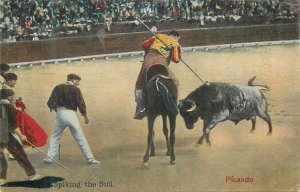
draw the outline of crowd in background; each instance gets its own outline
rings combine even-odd
[[[294,20],[297,16],[299,9],[299,4],[297,0],[134,0],[43,0],[0,0],[0,43],[11,42],[22,40],[37,40],[49,38],[55,34],[76,34],[85,31],[89,32],[94,27],[98,26],[109,19],[115,24],[129,23],[129,22],[138,24],[134,17],[138,16],[144,21],[182,20],[199,22],[203,26],[209,23],[228,21],[235,22],[243,18],[259,16],[269,19],[279,19]]]

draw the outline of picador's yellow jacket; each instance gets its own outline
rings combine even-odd
[[[145,41],[144,40],[143,46],[145,50],[153,50],[158,52],[162,55],[168,60],[170,60],[176,63],[178,63],[179,62],[181,58],[181,54],[180,45],[177,40],[173,37],[168,35],[162,34],[157,34],[158,38],[157,38],[154,36],[153,36],[149,39]],[[168,46],[167,48],[165,45],[166,43]],[[163,43],[159,40],[161,40],[165,43]]]

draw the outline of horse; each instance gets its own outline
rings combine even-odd
[[[146,93],[146,100],[147,104],[146,115],[148,123],[148,130],[147,145],[146,152],[143,158],[143,165],[148,166],[149,156],[155,156],[154,136],[154,132],[153,128],[155,120],[158,116],[162,115],[163,125],[163,131],[166,141],[167,150],[166,155],[170,157],[170,165],[175,165],[175,155],[174,148],[175,140],[176,118],[178,111],[177,105],[178,93],[177,80],[169,76],[169,72],[167,68],[163,65],[156,64],[152,66],[147,70],[145,91]],[[169,119],[170,129],[170,134],[167,125],[167,118]]]

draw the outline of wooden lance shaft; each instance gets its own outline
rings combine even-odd
[[[56,161],[52,158],[50,157],[44,152],[38,148],[33,144],[27,140],[26,142],[30,144],[30,145],[41,153],[48,157],[50,159],[57,164],[72,174],[73,174],[73,172],[57,161]]]

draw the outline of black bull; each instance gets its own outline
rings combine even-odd
[[[184,99],[180,101],[178,107],[183,118],[188,129],[192,129],[199,118],[203,119],[203,133],[197,143],[201,145],[205,136],[207,144],[210,144],[209,135],[210,131],[220,122],[231,120],[236,124],[240,121],[245,119],[247,120],[251,119],[252,123],[252,132],[255,130],[256,116],[258,116],[267,122],[269,127],[269,134],[272,134],[272,126],[270,117],[267,111],[267,105],[265,97],[260,90],[265,89],[269,89],[265,86],[251,84],[255,78],[250,79],[247,86],[242,86],[225,83],[207,83],[201,86],[191,93]]]
[[[154,132],[153,128],[156,117],[160,115],[162,116],[163,124],[163,132],[165,136],[167,148],[167,152],[166,155],[170,155],[170,164],[173,165],[175,164],[175,155],[174,148],[175,140],[176,118],[178,113],[177,104],[178,92],[177,85],[177,81],[171,78],[167,77],[169,74],[167,68],[162,65],[155,65],[149,68],[146,75],[149,80],[146,85],[147,105],[147,111],[146,113],[148,121],[148,130],[147,147],[146,152],[143,159],[143,165],[146,166],[148,165],[149,156],[155,156],[154,137]],[[167,117],[169,118],[170,128],[170,136],[168,131],[167,122]]]

